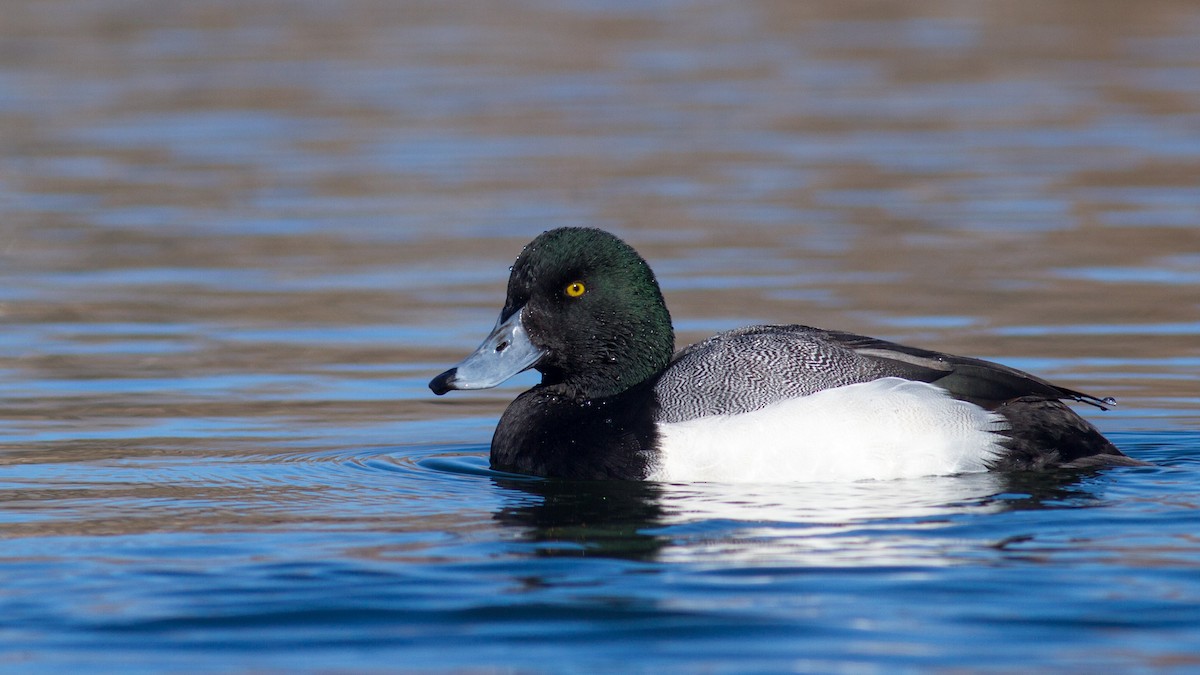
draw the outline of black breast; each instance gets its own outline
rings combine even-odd
[[[657,458],[658,435],[652,418],[656,408],[652,388],[647,384],[608,398],[578,400],[556,393],[553,387],[538,386],[522,394],[509,405],[501,419],[492,441],[490,462],[493,469],[538,476],[581,480],[602,479],[644,480]]]

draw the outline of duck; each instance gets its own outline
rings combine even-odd
[[[656,277],[645,259],[619,237],[596,228],[566,227],[546,231],[525,246],[510,269],[505,302],[493,329],[473,353],[429,382],[433,394],[491,388],[526,370],[536,369],[541,382],[517,396],[502,413],[490,444],[490,466],[495,471],[558,479],[765,483],[881,480],[1000,471],[1038,471],[1141,463],[1126,456],[1066,402],[1087,404],[1103,410],[1116,402],[1052,384],[1031,374],[993,362],[912,347],[862,335],[795,324],[754,325],[723,332],[676,352],[672,321]]]

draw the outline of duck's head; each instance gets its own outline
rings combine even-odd
[[[654,275],[644,260],[629,245],[605,231],[583,228],[560,228],[543,233],[524,248],[511,269],[505,305],[492,332],[472,355],[428,384],[438,396],[452,389],[482,389],[496,386],[518,373],[533,367],[542,373],[542,386],[554,386],[562,395],[590,400],[620,393],[660,372],[672,357],[674,341],[670,318]]]

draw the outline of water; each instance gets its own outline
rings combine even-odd
[[[273,1],[134,4],[112,0],[10,0],[0,26],[0,670],[164,671],[847,672],[941,669],[1191,670],[1200,668],[1200,393],[1200,228],[1200,9],[1189,0],[974,3],[552,3],[528,0],[497,4]],[[499,412],[529,378],[495,391],[432,397],[424,383],[472,349],[494,321],[511,259],[537,232],[559,225],[601,225],[629,239],[657,269],[683,344],[752,321],[798,321],[999,360],[1121,402],[1112,412],[1083,411],[1126,451],[1157,466],[1051,476],[983,475],[868,484],[756,486],[561,483],[505,477],[487,471],[486,447]]]

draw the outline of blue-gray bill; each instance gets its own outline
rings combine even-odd
[[[523,310],[518,310],[506,319],[502,317],[481,345],[469,356],[454,367],[433,378],[429,384],[430,389],[439,396],[456,389],[483,389],[495,387],[511,377],[536,365],[544,353],[531,343],[521,321]]]

